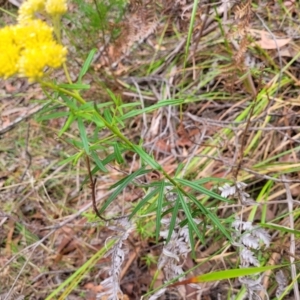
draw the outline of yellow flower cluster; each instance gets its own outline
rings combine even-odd
[[[45,0],[28,0],[24,2],[23,3],[20,7],[18,13],[18,23],[21,24],[25,24],[28,22],[33,20],[35,16],[35,13],[43,11],[45,7]]]
[[[46,13],[52,16],[55,16],[64,14],[67,10],[67,4],[66,0],[28,0],[24,2],[23,3],[19,10],[18,16],[18,20],[19,24],[23,24],[34,19],[36,13],[41,12],[45,9]]]
[[[66,1],[58,0],[48,0],[46,3],[45,7],[46,11],[49,15],[60,15],[64,14],[67,10],[67,5]]]
[[[27,77],[32,82],[42,77],[46,67],[56,68],[61,66],[66,61],[67,49],[55,41],[53,37],[53,28],[42,21],[34,18],[35,13],[39,12],[45,9],[50,15],[55,16],[63,14],[67,9],[66,0],[26,0],[20,8],[18,18],[18,24],[13,26],[7,26],[0,29],[0,77],[7,78],[16,75]]]

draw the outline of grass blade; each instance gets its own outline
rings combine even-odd
[[[171,285],[172,286],[184,285],[192,283],[209,282],[213,281],[217,281],[234,278],[252,275],[275,269],[284,267],[284,265],[270,265],[268,266],[260,267],[244,268],[227,270],[209,273],[208,274],[204,274],[187,279]]]
[[[189,52],[190,44],[192,37],[196,15],[198,8],[198,4],[199,0],[194,0],[193,8],[190,21],[190,24],[187,37],[186,45],[185,50],[184,67],[185,68]]]
[[[160,231],[161,226],[162,208],[164,197],[165,185],[165,181],[162,181],[158,190],[159,190],[157,202],[156,217],[156,241],[158,242]]]

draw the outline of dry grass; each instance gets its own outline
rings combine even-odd
[[[195,15],[194,27],[189,31],[193,1],[174,1],[162,1],[148,8],[132,5],[125,15],[121,27],[128,29],[129,35],[124,34],[109,43],[88,76],[92,87],[86,94],[86,99],[105,102],[108,98],[105,87],[121,97],[125,103],[140,102],[140,107],[149,109],[127,120],[124,134],[137,143],[142,139],[146,150],[153,155],[169,174],[174,174],[182,162],[181,176],[194,180],[207,177],[225,178],[248,183],[247,191],[259,205],[246,207],[241,203],[225,204],[202,195],[196,197],[208,208],[214,208],[222,219],[238,215],[266,225],[272,235],[272,243],[264,258],[272,264],[280,264],[300,256],[299,244],[292,248],[291,233],[279,230],[283,226],[299,230],[300,143],[299,98],[300,31],[299,18],[300,7],[297,1],[278,2],[268,1],[240,1],[237,5],[223,6],[219,3],[211,6],[201,1]],[[95,217],[92,208],[90,187],[82,184],[88,173],[85,163],[79,160],[76,165],[59,163],[77,152],[70,140],[78,135],[78,130],[74,127],[64,139],[57,138],[58,133],[64,122],[63,118],[39,122],[31,118],[13,126],[6,132],[1,133],[0,158],[0,299],[17,299],[22,294],[27,299],[44,299],[78,270],[101,248],[114,233],[106,224]],[[128,253],[121,275],[121,287],[127,299],[138,299],[147,292],[157,269],[156,263],[163,243],[155,243],[155,216],[142,217],[136,231],[127,241]],[[0,82],[1,128],[9,126],[19,117],[24,117],[35,104],[43,106],[42,90],[20,79]],[[225,244],[221,234],[207,228],[206,245],[196,242],[196,260],[189,257],[185,264],[185,269],[196,268],[190,275],[210,272],[217,269],[230,268],[237,263],[236,249]],[[107,277],[108,258],[102,258],[94,262],[67,299],[93,299],[101,289],[99,282]],[[128,151],[123,166],[112,162],[108,167],[109,173],[97,178],[96,199],[99,207],[113,191],[108,188],[118,180],[139,168],[139,160]],[[127,213],[138,200],[143,190],[132,183],[110,208],[110,215]],[[234,281],[202,285],[203,299],[212,299],[220,294],[225,299],[229,293],[236,294],[242,284]],[[186,287],[171,292],[160,299],[193,299],[193,288]],[[151,111],[151,107],[160,101],[182,99],[182,105],[165,106]],[[274,298],[274,278],[264,281],[264,286]],[[159,274],[154,283],[154,288],[163,284],[164,274]],[[160,178],[160,174],[153,172],[145,179],[150,182]],[[205,188],[216,188],[209,181]],[[254,41],[260,44],[260,48],[255,46]],[[270,224],[278,226],[276,231]]]

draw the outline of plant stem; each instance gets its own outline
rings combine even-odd
[[[86,104],[86,102],[80,95],[77,91],[70,91],[66,89],[62,88],[61,88],[55,84],[53,84],[49,82],[39,81],[39,82],[42,86],[47,87],[53,90],[64,93],[65,94],[72,97],[77,100],[80,104]]]
[[[52,20],[54,27],[54,32],[57,38],[58,42],[62,45],[61,34],[61,29],[60,22],[61,16],[59,15],[55,15],[52,19]],[[68,71],[67,67],[65,63],[63,63],[63,67],[67,80],[70,83],[68,84],[72,84],[72,81]]]
[[[134,144],[121,133],[117,127],[115,127],[105,120],[97,110],[95,108],[95,110],[98,115],[98,116],[107,128],[113,133],[128,146],[135,152],[137,152],[135,150],[137,146]],[[187,192],[163,169],[160,165],[158,165],[157,170],[161,172],[166,179],[184,195],[189,198],[189,196]]]

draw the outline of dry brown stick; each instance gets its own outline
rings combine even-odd
[[[250,121],[253,114],[254,108],[256,103],[257,97],[255,97],[254,102],[251,107],[249,112],[249,116],[246,125],[244,132],[243,130],[242,140],[240,144],[241,145],[240,147],[238,163],[236,168],[233,174],[233,178],[237,181],[238,173],[242,166],[244,154],[244,150],[246,143],[246,138],[248,130],[248,129],[250,126]]]
[[[88,155],[86,155],[86,162],[88,171],[88,175],[90,180],[90,186],[92,193],[91,192],[92,199],[92,203],[93,209],[97,216],[102,220],[106,222],[113,220],[117,220],[128,217],[128,215],[117,217],[113,217],[108,219],[102,216],[101,215],[98,210],[96,202],[96,196],[95,192],[96,186],[96,177],[94,180],[92,174],[90,164],[90,160]]]
[[[120,280],[124,277],[127,271],[130,267],[131,265],[135,260],[137,256],[140,251],[140,247],[137,247],[135,250],[130,256],[126,263],[126,264],[122,270],[120,276]]]
[[[17,118],[11,123],[7,126],[0,129],[0,135],[1,135],[13,129],[16,125],[25,120],[26,120],[39,111],[40,111],[49,103],[45,103],[47,104],[37,105],[27,110],[26,113]]]
[[[24,170],[20,180],[20,182],[24,182],[23,181],[25,177],[27,172],[31,166],[32,161],[32,157],[28,149],[29,140],[30,128],[30,123],[29,121],[27,128],[26,138],[25,149],[25,153],[28,158],[28,161],[25,170]],[[20,186],[21,185],[17,186],[16,191],[15,189],[15,194],[17,194],[19,190]]]
[[[297,272],[295,263],[295,257],[294,259],[296,246],[295,234],[291,233],[290,238],[290,252],[293,256],[290,256],[291,269],[291,275],[293,282],[293,287],[295,299],[300,299],[299,285],[297,281]],[[295,228],[295,224],[293,210],[294,209],[293,204],[293,199],[290,187],[287,183],[284,184],[286,191],[287,200],[288,206],[287,204],[289,215],[290,227],[293,231]],[[282,179],[284,180],[286,179],[285,175],[281,175]]]
[[[259,295],[261,299],[265,299],[265,297],[266,291],[270,284],[270,279],[272,275],[272,270],[271,270],[264,272],[263,283],[264,290],[262,290],[259,294]],[[281,257],[281,256],[279,253],[273,252],[271,256],[267,265],[274,265],[278,264]]]
[[[110,221],[109,220],[103,217],[99,212],[97,208],[96,200],[95,189],[96,181],[96,177],[94,180],[91,171],[90,164],[90,160],[88,155],[86,155],[86,162],[88,171],[88,175],[90,180],[90,186],[91,190],[92,200],[93,209],[96,215],[102,220],[108,222],[106,221]]]
[[[202,24],[201,25],[200,31],[198,35],[198,36],[195,37],[195,41],[194,56],[196,51],[196,50],[198,47],[200,41],[203,35],[204,30],[208,19],[209,13],[209,11],[210,7],[208,6],[207,5],[206,10],[205,17]]]

